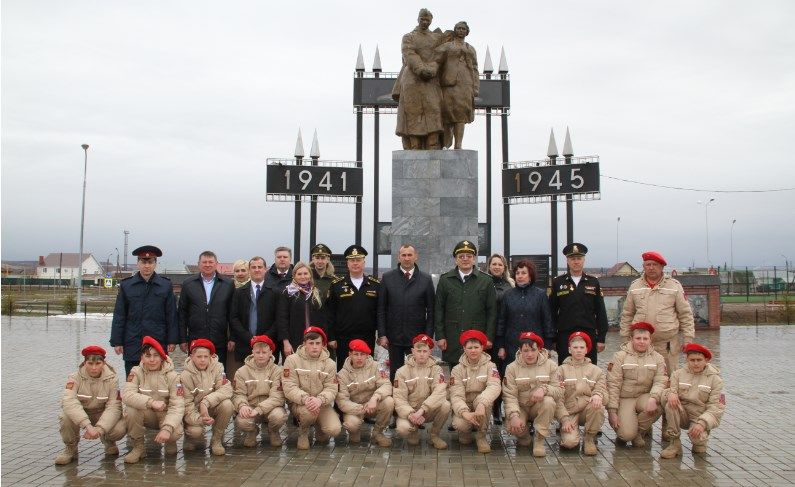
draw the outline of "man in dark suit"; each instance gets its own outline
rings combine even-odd
[[[404,365],[405,356],[411,353],[413,337],[423,333],[432,336],[434,331],[434,298],[435,294],[432,280],[429,274],[421,272],[416,264],[418,255],[415,248],[409,244],[400,246],[398,259],[399,263],[398,267],[385,273],[382,278],[378,304],[378,344],[389,350],[390,370],[390,379],[394,381],[395,371]]]
[[[274,343],[278,343],[275,322],[277,293],[264,285],[266,269],[266,264],[264,258],[258,256],[250,259],[249,264],[250,281],[235,290],[232,304],[231,327],[235,345],[235,357],[241,364],[251,352],[250,340],[255,335],[268,335]],[[278,357],[278,348],[274,353]]]
[[[208,339],[214,344],[218,358],[221,364],[226,364],[229,322],[234,291],[234,285],[231,280],[217,273],[217,256],[211,251],[205,251],[200,254],[198,262],[200,273],[190,277],[183,282],[178,305],[181,342],[180,347],[184,353],[188,353],[188,344],[193,340],[200,338]]]

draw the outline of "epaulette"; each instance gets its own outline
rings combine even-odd
[[[331,284],[335,284],[339,282],[344,280],[345,278],[342,276],[334,278],[331,282]]]
[[[380,283],[380,280],[377,278],[373,276],[368,276],[368,279],[373,282],[376,283]]]
[[[158,277],[162,278],[170,282],[171,280],[171,279],[163,275],[158,274]]]

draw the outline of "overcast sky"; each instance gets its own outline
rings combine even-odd
[[[425,2],[280,2],[8,0],[2,2],[2,259],[31,260],[51,252],[78,252],[84,143],[89,144],[85,247],[101,260],[123,248],[123,229],[130,230],[130,249],[151,242],[165,251],[160,268],[196,260],[199,251],[210,248],[225,262],[262,253],[270,262],[274,246],[293,243],[293,205],[265,202],[265,159],[292,156],[300,126],[308,154],[314,129],[318,131],[322,159],[355,160],[355,116],[352,109],[352,80],[359,43],[369,71],[378,44],[384,72],[400,70],[400,37],[415,27],[418,8],[426,6],[435,14],[433,27],[451,28],[457,20],[468,21],[481,68],[487,45],[497,66],[504,45],[511,77],[510,160],[543,159],[552,127],[562,148],[566,127],[570,126],[575,155],[600,155],[602,175],[664,185],[716,190],[765,190],[795,187],[795,166],[791,151],[795,122],[795,5],[792,1],[606,2],[572,1],[524,2],[443,1]],[[589,245],[588,266],[611,266],[618,258],[638,265],[642,250],[658,249],[675,268],[706,264],[705,210],[696,201],[715,198],[709,209],[709,258],[715,264],[730,263],[730,224],[734,218],[734,266],[785,265],[784,256],[795,261],[795,228],[792,217],[795,192],[733,193],[675,191],[601,178],[602,200],[575,204],[575,239]],[[513,206],[512,253],[549,253],[549,205]],[[354,240],[353,205],[320,205],[318,238],[339,253]],[[391,151],[401,149],[391,114],[381,119],[382,220],[390,220]],[[467,128],[464,144],[485,158],[485,122],[482,116]],[[364,154],[365,181],[372,181],[373,142],[371,117],[365,117]],[[363,245],[372,251],[372,193],[365,183]],[[502,214],[498,189],[494,191],[494,250],[502,250]],[[485,168],[481,168],[480,221],[485,221]],[[495,124],[493,161],[501,160],[499,124]],[[560,206],[560,242],[565,240],[565,210]],[[308,251],[308,231],[305,227],[303,253]]]

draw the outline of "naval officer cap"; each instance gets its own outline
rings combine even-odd
[[[322,243],[317,243],[311,250],[310,255],[312,256],[321,255],[330,256],[332,253],[329,247]]]
[[[368,255],[367,251],[361,246],[355,244],[350,246],[345,250],[344,255],[346,259],[360,258],[364,258]]]
[[[581,243],[570,243],[564,247],[562,253],[567,257],[580,256],[584,256],[587,254],[588,250],[587,246],[586,246]]]
[[[139,247],[132,251],[132,255],[139,258],[143,258],[162,257],[162,251],[157,247],[150,245],[145,245],[140,247]]]
[[[455,245],[453,253],[454,257],[461,253],[469,253],[475,255],[477,254],[477,249],[474,243],[467,240],[464,240]]]

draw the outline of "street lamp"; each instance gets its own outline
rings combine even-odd
[[[117,255],[116,264],[116,272],[118,275],[119,271],[120,255],[119,250],[120,249],[116,248],[115,249]]]
[[[737,220],[736,219],[732,219],[730,230],[730,262],[729,293],[731,294],[733,287],[733,232],[734,226]]]
[[[621,218],[621,216],[617,217],[616,230],[616,263],[620,262],[619,261],[619,226]]]
[[[77,295],[76,312],[79,314],[81,310],[82,296],[83,245],[84,237],[84,225],[85,203],[86,186],[87,164],[87,151],[90,145],[86,144],[81,145],[84,151],[84,176],[83,181],[82,202],[81,219],[80,238],[79,261]]]
[[[708,215],[708,208],[711,203],[715,202],[715,198],[710,198],[707,202],[697,201],[697,204],[705,206],[705,231],[706,239],[705,237],[706,245],[706,256],[708,267],[712,264],[709,255],[709,238]]]

